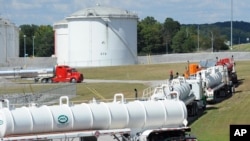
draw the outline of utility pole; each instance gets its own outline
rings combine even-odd
[[[26,35],[23,35],[24,41],[24,63],[25,61],[24,65],[26,68]]]
[[[32,37],[33,41],[33,58],[34,56],[34,42],[35,36]]]
[[[212,32],[210,32],[211,34],[211,43],[212,53],[214,52],[214,48],[213,50],[214,46],[213,48],[214,37]]]
[[[197,52],[199,52],[199,26],[198,24],[197,37]]]
[[[232,51],[233,43],[233,0],[231,0],[231,39],[230,48]]]

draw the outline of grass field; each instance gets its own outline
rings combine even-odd
[[[231,51],[248,51],[249,53],[250,49],[250,43],[245,43],[247,44],[243,44],[235,45],[233,46],[233,50]]]
[[[179,65],[173,64],[168,64],[146,65],[139,65],[123,66],[103,67],[97,68],[93,68],[77,69],[84,74],[85,79],[89,79],[118,80],[165,80],[169,78],[169,74],[170,70],[173,70],[182,74],[181,72],[184,72],[186,64],[182,64],[180,63]],[[143,90],[148,87],[150,86],[146,84],[136,83],[130,84],[132,83],[80,83],[82,84],[77,84],[77,97],[71,100],[91,100],[93,97],[101,99],[105,98],[106,99],[112,99],[114,94],[117,93],[122,93],[128,98],[134,98],[134,91],[135,87],[138,91],[138,95],[142,95]],[[97,96],[102,94],[102,97]]]

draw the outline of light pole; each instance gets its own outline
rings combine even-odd
[[[214,37],[212,32],[210,32],[211,34],[211,43],[212,53],[213,51],[213,43]]]
[[[25,61],[24,65],[26,66],[26,35],[23,35],[24,39],[24,63]]]
[[[197,52],[199,52],[199,31],[200,33],[199,29],[199,25],[198,24],[197,35]]]
[[[26,57],[26,35],[23,35],[24,41],[24,57]]]
[[[233,0],[231,0],[231,39],[230,48],[232,51],[233,44],[233,40],[232,42],[233,38]]]
[[[33,38],[33,58],[34,56],[34,42],[35,36],[31,37]]]

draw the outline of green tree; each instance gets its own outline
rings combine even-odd
[[[35,50],[35,54],[36,56],[45,57],[49,57],[54,54],[54,34],[52,26],[48,25],[42,25],[36,30],[35,35],[35,39],[36,43]]]
[[[175,53],[185,53],[192,52],[196,50],[196,41],[195,43],[197,35],[195,35],[194,30],[190,28],[184,27],[182,27],[180,31],[177,32],[173,38],[172,43],[172,51]]]
[[[179,22],[177,21],[175,21],[171,18],[166,18],[164,23],[163,24],[162,32],[163,36],[163,40],[164,40],[166,47],[167,45],[166,50],[166,52],[171,52],[171,47],[173,38],[178,31],[180,30],[181,26]],[[167,50],[168,49],[170,50]]]
[[[38,26],[36,25],[26,25],[28,24],[19,26],[20,30],[19,35],[20,50],[19,51],[19,57],[24,57],[25,52],[28,56],[32,55],[33,51],[33,40],[32,38],[35,34],[36,29],[37,31]],[[25,45],[24,43],[25,41]]]
[[[201,40],[202,38],[201,42],[203,45],[203,49],[206,50],[211,50],[212,52],[212,48],[214,52],[222,50],[228,50],[229,48],[229,46],[224,43],[227,41],[226,36],[222,36],[219,29],[215,27],[211,29],[210,30],[208,29],[204,30],[204,31],[201,35]]]
[[[138,22],[138,32],[137,30],[138,36],[138,54],[143,55],[148,54],[161,52],[163,46],[162,45],[161,27],[161,24],[158,22],[152,17],[146,17],[146,18]]]
[[[41,57],[48,57],[54,54],[54,35],[52,26],[48,25],[43,25],[39,26],[35,25],[21,25],[20,28],[19,37],[20,49],[19,56],[22,57],[23,57],[25,53],[25,51],[28,56],[32,56],[33,54],[33,39],[34,41],[34,56]],[[25,41],[25,45],[24,43]]]

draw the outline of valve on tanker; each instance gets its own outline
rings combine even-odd
[[[59,100],[59,105],[63,105],[64,103],[62,102],[65,102],[66,105],[69,105],[69,100],[68,96],[61,96]]]
[[[171,99],[179,100],[179,93],[176,91],[171,91],[173,92],[169,92],[171,93],[169,94]]]
[[[122,93],[118,93],[114,95],[114,99],[113,102],[115,103],[116,102],[125,103],[124,96]],[[116,100],[120,97],[120,101]]]

